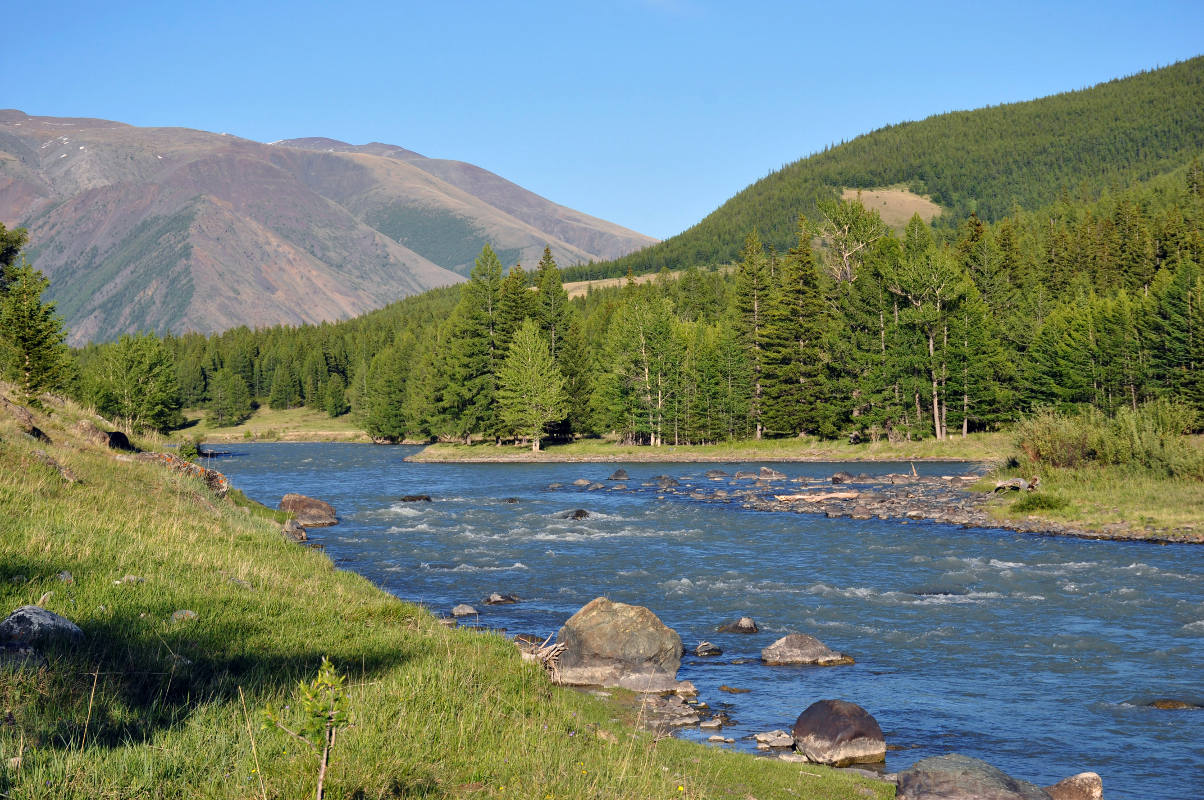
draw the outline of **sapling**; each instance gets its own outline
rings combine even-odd
[[[284,723],[279,713],[269,704],[264,711],[264,728],[275,726],[320,757],[316,788],[316,800],[322,800],[324,792],[324,783],[331,751],[334,746],[338,730],[347,725],[347,711],[348,699],[344,685],[346,678],[338,673],[328,658],[323,657],[317,677],[309,683],[299,682],[301,717],[299,729],[295,730]]]

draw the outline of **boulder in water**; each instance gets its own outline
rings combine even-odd
[[[725,633],[756,634],[760,629],[752,618],[745,616],[736,620],[721,624],[717,629],[718,632]]]
[[[557,642],[566,646],[560,657],[560,682],[571,685],[619,686],[637,691],[671,691],[677,687],[676,673],[680,665],[681,641],[676,632],[664,625],[654,613],[645,607],[611,601],[603,596],[587,604],[569,619],[557,634]]]
[[[1151,707],[1162,710],[1189,710],[1202,708],[1200,706],[1193,703],[1181,700],[1169,698],[1162,698],[1151,701],[1148,705]]]
[[[1103,800],[1102,778],[1095,772],[1084,772],[1064,779],[1051,786],[1045,787],[1045,790],[1053,800]]]
[[[872,716],[861,707],[853,703],[840,700],[822,700],[812,704],[797,719],[792,731],[796,750],[813,762],[839,767],[860,763],[879,763],[885,760],[886,747],[880,726]]]
[[[493,605],[514,604],[519,602],[519,598],[516,595],[493,592],[483,601],[487,605]]]
[[[805,634],[794,633],[781,638],[762,650],[762,658],[768,666],[813,664],[823,666],[845,665],[854,663],[853,658],[832,650],[815,638]]]
[[[558,515],[560,519],[575,520],[581,520],[590,517],[589,512],[584,509],[577,509],[564,512]]]
[[[699,657],[714,657],[722,654],[722,650],[717,646],[708,641],[702,641],[695,647],[694,654]]]
[[[428,494],[411,494],[402,496],[399,501],[407,503],[416,502],[432,502],[432,497]]]
[[[898,786],[896,800],[948,800],[952,798],[959,800],[1052,800],[1051,795],[1036,785],[1013,778],[1000,770],[978,759],[958,754],[922,759],[909,768],[898,773]]]
[[[729,473],[719,469],[711,469],[704,473],[705,477],[709,479],[716,479],[729,477]]]
[[[625,481],[629,479],[628,474],[625,469],[620,468],[610,475],[607,480],[612,481]]]
[[[582,478],[580,478],[573,481],[571,485],[579,487],[584,487],[590,485],[592,481]]]
[[[783,480],[787,477],[784,473],[768,467],[761,467],[758,474],[758,477],[763,480]]]
[[[457,605],[452,609],[451,613],[453,617],[457,618],[476,615],[478,614],[477,610],[470,605],[461,603]]]
[[[840,484],[852,482],[855,478],[852,474],[846,471],[839,471],[831,476],[830,480],[832,484]]]
[[[337,520],[334,507],[324,501],[293,493],[288,493],[282,499],[279,505],[280,509],[292,514],[299,524],[307,528],[331,526],[337,524]]]

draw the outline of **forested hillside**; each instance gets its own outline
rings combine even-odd
[[[917,216],[900,237],[855,201],[833,207],[834,229],[796,218],[796,243],[779,256],[748,232],[734,273],[689,269],[679,276],[600,291],[569,301],[550,253],[532,274],[516,268],[507,275],[488,246],[464,286],[427,293],[345,323],[166,338],[134,337],[80,352],[76,393],[112,414],[135,421],[154,418],[138,404],[157,393],[142,389],[123,402],[118,395],[150,362],[163,366],[162,380],[185,406],[207,406],[218,420],[238,421],[258,402],[281,408],[306,404],[335,415],[353,413],[378,439],[512,440],[545,431],[555,434],[613,434],[632,443],[679,444],[804,433],[867,439],[938,437],[993,427],[1039,405],[1090,405],[1107,412],[1162,397],[1204,410],[1204,172],[1198,162],[1125,190],[1090,200],[1065,195],[1040,210],[1018,212],[991,224],[971,213],[944,240]],[[537,393],[550,402],[552,413],[537,424],[521,413]]]
[[[572,268],[565,278],[577,280],[727,262],[736,258],[747,232],[756,228],[765,243],[783,251],[792,245],[795,219],[800,213],[819,220],[821,201],[834,202],[844,188],[870,188],[903,185],[945,207],[943,219],[955,223],[974,211],[981,219],[996,222],[1017,208],[1038,208],[1054,202],[1064,189],[1093,198],[1106,189],[1117,190],[1184,165],[1204,149],[1204,56],[1168,67],[1037,100],[945,114],[883,128],[790,164],[743,190],[683,234],[616,260]]]

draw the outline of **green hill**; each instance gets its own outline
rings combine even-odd
[[[566,280],[604,277],[734,260],[748,231],[758,229],[763,241],[783,251],[792,244],[798,214],[816,215],[818,200],[838,197],[844,188],[876,188],[902,185],[939,203],[946,211],[941,217],[955,225],[973,211],[985,220],[996,221],[1018,207],[1031,209],[1053,203],[1064,189],[1093,196],[1105,189],[1125,186],[1180,167],[1204,150],[1204,56],[1167,67],[1037,100],[948,113],[886,127],[793,163],[744,189],[689,230],[658,244],[616,260],[566,270]]]

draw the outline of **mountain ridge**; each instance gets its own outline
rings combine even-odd
[[[363,313],[409,295],[462,280],[484,243],[491,242],[507,263],[534,263],[547,245],[561,263],[588,262],[633,249],[656,240],[546,200],[501,177],[462,162],[432,159],[391,144],[353,145],[319,137],[266,144],[230,135],[185,128],[142,128],[104,119],[34,117],[12,109],[0,111],[0,223],[30,229],[29,257],[52,281],[50,295],[66,318],[74,345],[138,330],[211,332],[241,325],[317,323]]]

